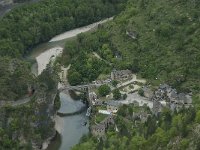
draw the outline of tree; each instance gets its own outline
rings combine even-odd
[[[105,84],[103,85],[101,85],[98,90],[98,92],[101,96],[105,96],[110,93],[111,90],[109,86]]]
[[[124,101],[127,97],[127,94],[123,94],[123,99]]]
[[[138,93],[140,96],[144,96],[144,92],[141,88],[140,90],[139,88]]]
[[[69,71],[68,80],[71,86],[72,85],[76,85],[81,84],[82,80],[82,77],[81,76],[78,72],[74,71],[76,72],[72,72],[70,73]]]
[[[114,90],[113,91],[113,97],[115,100],[119,100],[121,98],[121,94],[119,90],[120,89],[116,89]]]
[[[131,149],[136,150],[139,149],[137,150],[141,149],[144,149],[144,145],[146,141],[145,140],[143,137],[139,136],[134,136],[131,140],[129,147]]]
[[[118,83],[118,81],[116,80],[112,80],[112,86],[116,87]]]
[[[195,121],[198,123],[200,123],[200,110],[199,110],[196,115]]]

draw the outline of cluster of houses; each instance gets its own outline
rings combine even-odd
[[[89,90],[89,100],[93,107],[94,106],[106,106],[106,110],[98,110],[98,112],[104,114],[109,115],[105,119],[98,124],[91,127],[91,131],[93,135],[98,137],[102,137],[105,135],[106,129],[110,126],[108,125],[113,125],[114,123],[113,115],[116,114],[121,104],[121,103],[118,102],[113,100],[109,100],[105,101],[99,100],[97,94],[94,92]],[[123,81],[130,79],[132,79],[132,72],[129,70],[122,70],[116,71],[118,70],[113,70],[109,78],[105,80],[97,80],[92,82],[95,84],[110,84],[112,80]]]
[[[170,86],[166,84],[161,84],[158,89],[154,92],[154,94],[151,98],[151,99],[153,102],[153,108],[152,110],[154,114],[157,114],[161,112],[164,107],[168,107],[169,108],[173,111],[177,110],[177,111],[184,107],[187,108],[192,107],[192,99],[191,95],[182,93],[178,93],[175,88],[174,90],[171,86]]]
[[[99,100],[96,93],[94,92],[90,92],[89,95],[89,99],[93,106],[99,106],[106,105],[107,109],[106,111],[107,111],[107,114],[113,114],[117,113],[118,109],[121,104],[119,102],[112,100],[105,101]],[[105,111],[102,111],[102,112],[106,112]],[[100,112],[101,114],[101,110]]]
[[[166,84],[161,84],[158,89],[154,92],[149,88],[145,86],[144,88],[143,86],[144,95],[147,99],[148,97],[149,102],[154,105],[150,107],[153,114],[158,115],[163,109],[167,107],[173,111],[177,110],[177,111],[184,107],[188,108],[192,106],[192,99],[190,94],[178,93],[175,89],[170,86]],[[89,92],[89,99],[92,106],[106,106],[106,110],[98,110],[99,113],[105,114],[109,115],[103,121],[98,124],[91,127],[91,131],[94,136],[96,136],[101,137],[105,135],[106,129],[110,126],[108,125],[114,124],[114,121],[113,116],[117,113],[119,108],[121,104],[120,102],[113,100],[107,100],[105,101],[99,100],[97,94],[94,92]],[[93,82],[93,83],[98,84],[109,84],[111,81],[116,80],[121,82],[132,79],[133,77],[132,72],[129,70],[113,70],[110,77],[106,80],[98,80]],[[132,116],[136,123],[139,119],[141,123],[145,123],[151,114],[146,112],[147,111],[141,111],[137,112],[133,112],[133,116]],[[135,101],[133,102],[135,106],[139,106],[139,102]]]
[[[98,112],[109,116],[107,117],[102,121],[98,124],[97,125],[93,125],[91,128],[91,132],[94,136],[99,137],[103,137],[105,135],[106,129],[110,126],[108,125],[113,125],[114,123],[113,114],[117,113],[118,109],[120,105],[121,104],[117,102],[112,100],[108,101],[103,101],[99,100],[96,93],[94,92],[90,92],[89,95],[89,99],[93,106],[105,106],[106,104],[106,110],[98,110]]]

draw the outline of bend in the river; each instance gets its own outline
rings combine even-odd
[[[61,107],[58,112],[65,114],[72,114],[74,115],[69,115],[64,117],[56,116],[55,121],[56,122],[55,127],[59,134],[53,142],[48,146],[47,150],[70,150],[72,146],[73,146],[78,143],[81,137],[89,132],[89,122],[87,117],[86,116],[86,109],[84,111],[85,105],[80,101],[75,101],[68,95],[70,94],[62,93],[61,91],[60,95]],[[42,44],[35,48],[32,53],[30,57],[30,58],[35,59],[37,63],[33,65],[32,70],[33,73],[37,75],[41,73],[46,67],[47,64],[58,56],[62,54],[64,46],[65,41],[76,36],[80,33],[86,32],[92,29],[94,29],[99,26],[98,25],[106,22],[107,21],[112,20],[112,18],[108,18],[108,19],[103,20],[84,27],[83,27],[68,31],[53,38],[52,38],[50,42]],[[49,143],[48,142],[43,145],[48,145]],[[76,112],[80,112],[81,113],[76,113]]]

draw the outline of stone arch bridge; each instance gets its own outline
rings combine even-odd
[[[60,92],[68,90],[73,90],[81,92],[88,92],[88,89],[96,88],[102,85],[103,84],[88,84],[84,85],[79,85],[75,86],[65,85],[63,87],[59,88],[59,90]]]

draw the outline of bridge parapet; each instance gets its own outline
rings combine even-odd
[[[79,85],[75,86],[65,85],[63,87],[59,88],[59,91],[70,90],[84,91],[88,91],[87,90],[92,88],[96,88],[102,85],[103,84],[89,84],[87,85]]]

